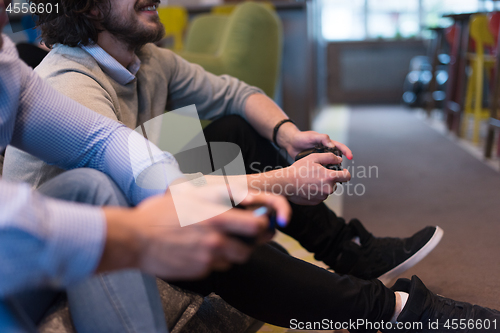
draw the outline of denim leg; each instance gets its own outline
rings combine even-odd
[[[46,196],[62,200],[87,204],[95,206],[117,206],[128,207],[129,205],[124,195],[117,185],[106,175],[96,170],[86,168],[82,168],[64,172],[44,184],[37,190]]]
[[[7,299],[0,299],[0,332],[5,333],[31,333],[36,332],[36,329],[31,318],[29,318],[23,309],[19,308],[19,304],[15,300]]]
[[[122,333],[167,332],[166,322],[162,308],[161,301],[157,287],[155,277],[143,274],[135,270],[129,270],[116,273],[106,274],[101,274],[68,289],[68,297],[73,321],[79,333]]]
[[[67,289],[69,305],[73,321],[79,333],[120,332],[153,332],[164,333],[168,332],[158,288],[154,277],[144,274],[137,270],[129,270],[106,274],[100,274]],[[82,168],[65,172],[49,181],[40,187],[39,191],[48,196],[59,199],[99,206],[128,206],[127,200],[116,184],[107,176],[95,170]]]
[[[16,294],[5,299],[0,299],[0,332],[5,333],[13,333],[24,332],[29,333],[36,332],[36,324],[41,321],[46,312],[55,301],[61,294],[61,292],[53,289],[42,289],[38,290],[27,290]]]

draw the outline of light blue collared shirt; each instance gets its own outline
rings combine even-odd
[[[140,59],[134,54],[134,59],[132,63],[126,68],[122,65],[97,44],[91,44],[86,46],[80,45],[80,47],[92,56],[98,63],[102,69],[107,74],[116,81],[122,85],[126,85],[136,79],[136,75],[139,70],[141,63]]]

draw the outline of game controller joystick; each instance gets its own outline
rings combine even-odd
[[[295,157],[295,161],[297,161],[311,154],[316,153],[325,153],[330,152],[336,155],[337,156],[342,157],[342,152],[337,148],[336,147],[332,148],[321,146],[316,146],[316,147],[308,149],[305,150],[301,152]],[[339,164],[328,164],[323,166],[327,168],[328,169],[338,171],[342,171],[343,169],[341,163]]]

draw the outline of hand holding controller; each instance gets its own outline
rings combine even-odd
[[[327,153],[329,152],[334,154],[337,156],[342,157],[342,152],[337,148],[336,147],[332,148],[326,147],[320,145],[313,148],[307,149],[301,152],[295,157],[295,161],[296,161],[314,153]],[[342,171],[343,169],[341,163],[339,164],[333,164],[323,165],[328,169],[338,171]]]
[[[277,225],[276,213],[275,211],[265,206],[263,206],[253,211],[255,216],[262,216],[267,214],[267,215],[269,219],[269,225],[268,230],[270,233],[274,233]]]
[[[269,232],[273,234],[275,233],[276,226],[277,224],[277,220],[275,211],[265,206],[263,206],[253,211],[255,216],[262,216],[267,214],[269,220],[269,224],[268,231]],[[250,246],[251,246],[255,245],[257,240],[256,237],[252,237],[239,235],[231,234],[231,237],[237,238],[237,239]]]

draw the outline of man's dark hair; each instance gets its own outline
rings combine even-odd
[[[41,28],[41,37],[46,46],[50,48],[55,44],[59,43],[73,47],[80,45],[78,44],[87,45],[97,42],[98,33],[103,31],[99,29],[100,23],[106,19],[110,10],[110,0],[28,0],[35,4],[50,2],[54,4],[59,3],[58,13],[54,10],[50,14],[44,13],[38,14],[37,27]],[[91,10],[97,10],[98,15],[92,15]]]

